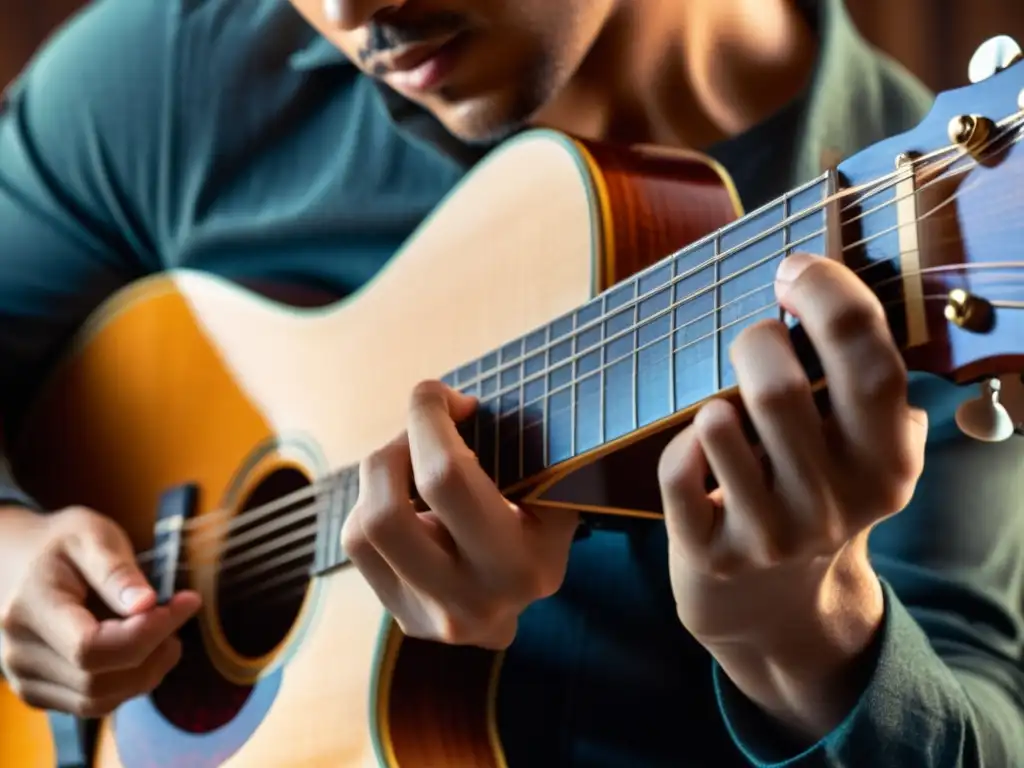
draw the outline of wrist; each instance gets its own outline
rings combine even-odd
[[[802,610],[788,612],[793,620],[788,628],[743,644],[709,649],[725,673],[742,694],[799,739],[812,743],[830,733],[852,710],[867,685],[874,667],[872,648],[884,618],[884,596],[881,585],[866,556],[866,549],[852,546],[833,560],[798,599],[802,605]]]

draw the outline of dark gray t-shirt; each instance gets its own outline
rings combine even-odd
[[[0,118],[0,396],[9,426],[66,340],[90,311],[124,284],[155,271],[186,266],[235,279],[295,282],[345,294],[367,282],[473,163],[477,153],[450,139],[433,120],[365,79],[282,0],[98,0],[55,35],[12,89]],[[630,535],[599,531],[575,544],[564,589],[526,611],[497,697],[500,728],[511,766],[849,766],[856,768],[979,766],[998,768],[1024,764],[1024,621],[1022,617],[1024,560],[1024,440],[989,446],[963,439],[951,421],[956,404],[972,394],[924,376],[913,379],[913,400],[929,410],[932,427],[925,474],[910,509],[880,527],[872,540],[874,561],[886,584],[887,612],[872,683],[845,723],[819,744],[797,756],[733,688],[677,621],[667,575],[665,529],[653,524]],[[913,125],[925,114],[932,97],[901,69],[869,49],[856,34],[839,0],[804,3],[822,40],[816,76],[806,94],[763,125],[710,151],[730,172],[748,210],[820,173],[823,153],[845,156]]]

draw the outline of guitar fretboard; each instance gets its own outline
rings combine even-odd
[[[498,486],[505,490],[547,469],[683,410],[735,384],[735,376],[727,354],[730,344],[744,328],[764,318],[780,317],[772,283],[780,261],[796,250],[825,253],[827,212],[821,203],[835,187],[833,174],[826,174],[603,293],[577,310],[446,375],[442,381],[480,400],[479,410],[460,430]]]

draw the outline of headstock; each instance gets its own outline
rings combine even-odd
[[[999,401],[999,376],[1024,374],[1024,56],[1010,38],[996,38],[980,48],[971,62],[970,75],[975,84],[939,95],[927,117],[915,129],[865,150],[838,167],[847,198],[841,201],[844,243],[861,244],[847,259],[882,298],[909,369],[935,373],[958,383],[982,382],[981,398],[965,405],[957,419],[965,433],[984,440],[1002,440],[1013,434],[1014,424]]]

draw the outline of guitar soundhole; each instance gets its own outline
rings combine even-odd
[[[316,532],[316,500],[301,492],[310,485],[304,474],[292,469],[281,469],[268,476],[252,493],[234,522],[222,556],[218,595],[219,616],[225,637],[237,654],[250,659],[259,658],[274,650],[286,637],[298,615],[309,580],[309,570],[313,563]]]
[[[309,569],[314,559],[316,509],[314,500],[301,492],[310,482],[296,470],[282,469],[274,472],[257,486],[231,524],[230,533],[223,548],[217,598],[222,635],[237,655],[247,659],[258,659],[275,650],[287,636],[295,622],[309,582]],[[180,634],[185,650],[183,659],[151,697],[154,704],[170,722],[188,733],[209,733],[228,724],[236,717],[253,693],[253,687],[229,682],[216,670],[205,651],[197,622],[187,624]]]

